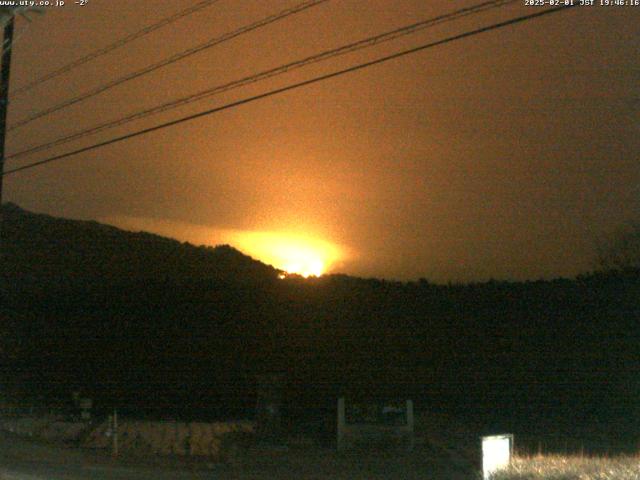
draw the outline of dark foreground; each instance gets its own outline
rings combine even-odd
[[[471,468],[460,465],[453,459],[435,459],[424,447],[410,453],[379,452],[375,453],[355,452],[341,454],[330,448],[312,447],[287,448],[253,447],[238,455],[233,462],[225,464],[214,464],[203,460],[163,459],[152,457],[123,457],[114,459],[102,453],[83,451],[39,443],[34,443],[7,433],[0,433],[0,480],[28,480],[131,479],[136,480],[195,479],[360,479],[392,479],[451,480],[476,478]]]

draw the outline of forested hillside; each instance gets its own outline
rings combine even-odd
[[[640,275],[638,271],[595,273],[572,279],[513,283],[495,281],[464,285],[435,285],[426,281],[403,283],[336,275],[308,279],[290,277],[281,281],[276,270],[227,247],[197,247],[149,234],[126,232],[93,222],[80,222],[32,214],[10,204],[4,207],[2,274],[2,383],[7,394],[26,399],[65,399],[73,388],[82,387],[100,405],[160,416],[220,416],[249,412],[255,399],[255,374],[273,371],[285,372],[287,402],[311,413],[333,405],[336,395],[397,397],[412,396],[418,408],[446,410],[479,420],[489,427],[522,431],[571,430],[574,424],[633,437],[640,425],[640,337]]]

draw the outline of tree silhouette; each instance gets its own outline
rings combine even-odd
[[[640,269],[640,222],[636,222],[620,229],[611,236],[600,242],[597,248],[597,265],[601,270],[608,271],[621,271],[636,270]]]

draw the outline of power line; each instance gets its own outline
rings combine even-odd
[[[86,93],[72,98],[54,106],[36,113],[9,126],[8,131],[12,131],[33,121],[95,96],[117,86],[152,72],[195,54],[230,40],[244,34],[271,24],[308,9],[327,2],[329,0],[307,0],[301,3],[286,9],[228,33],[210,40],[205,43],[178,53],[166,59],[133,72],[98,87]]]
[[[535,13],[522,16],[452,36],[370,61],[289,85],[260,94],[246,98],[171,121],[114,138],[72,151],[8,170],[4,172],[3,176],[34,168],[39,166],[92,150],[186,122],[192,120],[283,93],[356,71],[360,70],[411,54],[483,33],[519,23],[572,8],[578,4],[555,7]]]
[[[138,31],[120,39],[115,42],[100,49],[94,51],[81,58],[71,62],[19,88],[12,92],[14,96],[31,90],[41,84],[45,82],[70,71],[94,59],[104,55],[112,51],[174,22],[184,17],[210,6],[220,0],[203,0],[192,6],[178,12]]]
[[[57,139],[43,144],[37,145],[11,155],[6,158],[13,159],[52,148],[96,133],[129,123],[133,121],[170,110],[231,90],[277,76],[308,65],[377,45],[421,30],[430,27],[466,16],[474,15],[487,10],[504,6],[518,0],[492,0],[431,18],[402,27],[317,54],[224,84],[175,100],[111,121]]]

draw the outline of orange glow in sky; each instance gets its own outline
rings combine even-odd
[[[524,2],[500,2],[476,15],[456,14],[451,22],[433,20],[481,2],[477,0],[380,0],[323,2],[273,22],[265,23],[303,0],[217,2],[183,17],[186,1],[137,2],[114,0],[88,3],[86,7],[52,8],[25,27],[24,40],[16,41],[11,73],[12,88],[38,83],[38,89],[11,102],[9,125],[50,110],[46,116],[13,131],[7,140],[7,157],[41,144],[57,148],[41,158],[73,151],[81,145],[55,142],[102,125],[113,125],[83,147],[227,104],[223,110],[101,148],[5,178],[2,197],[31,211],[69,218],[105,221],[125,229],[149,231],[199,245],[230,245],[276,268],[309,276],[331,272],[369,278],[446,282],[558,278],[592,271],[597,239],[640,219],[638,152],[640,148],[639,72],[636,46],[640,41],[640,8],[575,8],[463,39],[463,34],[533,12]],[[289,85],[410,50],[413,54],[270,96],[261,95]],[[406,29],[414,33],[335,57],[328,52],[424,21],[430,28]],[[92,59],[91,53],[169,18],[180,19],[107,54]],[[41,84],[40,79],[85,57],[92,61]],[[305,64],[311,57],[324,58],[324,63]],[[172,61],[188,50],[199,54]],[[294,72],[285,65],[307,65]],[[26,157],[10,169],[32,162]],[[230,106],[256,96],[256,101]],[[137,119],[131,126],[118,120]],[[136,117],[147,110],[157,115]]]
[[[336,245],[329,242],[308,236],[278,232],[249,232],[239,232],[235,234],[234,242],[241,251],[290,274],[297,274],[304,277],[319,276],[330,270],[333,265],[344,257],[344,251]]]

